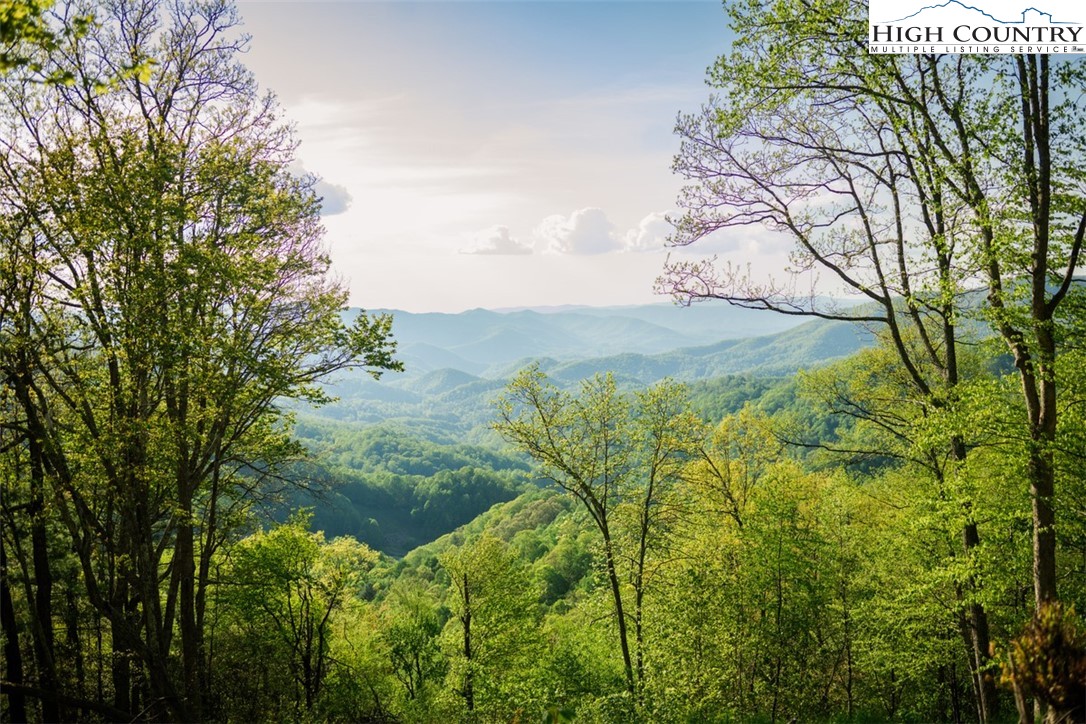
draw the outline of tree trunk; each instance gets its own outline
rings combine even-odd
[[[6,550],[2,536],[0,536],[0,628],[4,636],[5,679],[17,687],[24,686],[24,673],[15,612],[8,580]],[[13,691],[5,691],[8,701],[8,714],[11,722],[27,722],[26,698],[23,692],[17,688]]]
[[[114,697],[114,708],[123,711],[132,711],[130,660],[131,652],[124,646],[127,639],[127,626],[119,621],[113,621],[111,627],[112,650],[111,675]]]
[[[35,658],[37,662],[40,688],[44,691],[59,693],[59,685],[56,673],[52,600],[53,578],[48,548],[48,538],[45,521],[43,452],[36,425],[31,425],[31,433],[28,440],[31,458],[31,495],[29,511],[31,522],[31,538],[34,579],[33,625]],[[45,697],[41,702],[43,720],[47,722],[60,721],[64,718],[55,699]]]
[[[993,677],[984,671],[990,662],[990,632],[987,614],[982,604],[974,600],[968,605],[968,629],[972,655],[970,662],[971,674],[974,679],[978,700],[978,713],[980,723],[992,721],[998,716],[998,694]],[[979,540],[976,523],[971,520],[963,529],[963,547],[967,556],[978,546]],[[971,578],[965,583],[971,591],[976,588],[975,582]]]
[[[1028,352],[1015,357],[1021,375],[1029,420],[1030,444],[1028,466],[1033,517],[1033,570],[1036,605],[1057,600],[1055,518],[1053,505],[1054,481],[1051,446],[1055,441],[1057,426],[1057,390],[1055,378],[1056,343],[1053,336],[1052,323],[1056,307],[1062,298],[1055,294],[1050,302],[1047,291],[1049,283],[1052,199],[1050,115],[1049,102],[1049,56],[1017,56],[1023,130],[1023,166],[1033,230],[1033,245],[1029,275],[1031,286],[1030,316],[1036,340],[1036,351],[1032,359]],[[1067,275],[1074,272],[1072,260]]]
[[[468,711],[474,711],[473,667],[472,656],[471,625],[472,621],[469,581],[466,572],[463,577],[464,612],[461,618],[463,629],[463,651],[467,664],[463,693]]]
[[[638,705],[643,704],[645,681],[643,617],[643,605],[645,582],[645,572],[650,524],[650,507],[655,486],[651,476],[649,486],[642,505],[639,536],[639,546],[636,571],[634,577],[635,612],[634,617],[636,656],[636,680]]]
[[[77,580],[74,575],[68,575],[65,582],[65,591],[66,609],[65,613],[66,635],[66,643],[71,654],[74,658],[76,681],[76,694],[80,699],[86,695],[86,676],[83,646],[79,630],[79,607],[75,587]]]
[[[1038,398],[1040,404],[1032,430],[1028,467],[1033,519],[1033,570],[1035,602],[1039,609],[1043,603],[1057,601],[1055,512],[1053,502],[1055,483],[1055,474],[1050,448],[1056,437],[1056,383],[1050,378],[1052,371],[1042,368]]]
[[[970,599],[960,623],[966,646],[970,653],[969,664],[976,704],[978,721],[982,723],[993,721],[998,715],[999,705],[998,694],[993,677],[984,672],[990,662],[990,631],[987,613],[982,604],[975,600],[978,585],[973,576],[969,576],[954,588],[959,604],[968,595]],[[961,540],[963,554],[968,559],[979,545],[979,534],[977,524],[972,518],[971,504],[966,502],[967,523],[962,527]],[[966,445],[960,436],[954,436],[951,440],[951,455],[956,462],[963,463],[967,455]]]
[[[201,638],[196,618],[194,548],[191,500],[187,500],[182,503],[181,519],[178,529],[172,565],[178,566],[179,584],[179,614],[183,684],[183,693],[189,715],[195,720],[202,720],[202,690],[200,676],[202,653]]]
[[[614,558],[614,552],[612,542],[608,530],[603,530],[606,563],[608,575],[615,607],[621,648],[623,659],[628,692],[632,695],[636,694],[636,689],[633,666],[629,646],[627,629],[621,591],[621,585],[618,579]]]
[[[198,576],[195,597],[195,626],[197,637],[197,674],[198,684],[202,693],[202,703],[209,701],[212,671],[212,656],[205,636],[207,591],[210,583],[211,561],[216,548],[217,524],[217,504],[220,488],[220,463],[221,451],[216,449],[214,466],[211,475],[211,488],[207,503],[207,516],[203,526],[203,533],[199,557]]]
[[[42,420],[32,392],[32,360],[29,350],[22,346],[15,354],[14,369],[10,379],[18,404],[26,418],[26,431],[25,435],[30,467],[28,516],[30,525],[31,553],[33,568],[33,600],[30,605],[32,639],[40,687],[45,692],[59,692],[55,666],[52,603],[53,578],[49,556],[47,531],[45,521],[45,451],[43,447],[48,432]],[[42,716],[45,721],[61,721],[61,715],[55,699],[42,699]],[[28,330],[30,322],[24,322]]]

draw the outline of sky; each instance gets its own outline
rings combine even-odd
[[[652,291],[669,252],[709,256],[709,249],[669,250],[664,246],[681,181],[669,169],[680,142],[672,132],[677,113],[696,111],[710,96],[705,70],[728,48],[731,35],[718,0],[676,2],[515,0],[465,1],[348,0],[321,2],[243,0],[238,7],[252,42],[244,60],[262,86],[277,93],[287,118],[296,123],[301,167],[323,179],[326,236],[335,274],[348,284],[352,306],[455,313],[464,309],[565,305],[619,305],[667,301]],[[781,251],[738,237],[713,250],[730,261],[781,268]]]

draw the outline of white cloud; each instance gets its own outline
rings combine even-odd
[[[657,251],[664,248],[668,236],[673,230],[672,224],[668,221],[666,212],[652,212],[643,218],[636,228],[628,230],[624,237],[624,248],[633,251]]]
[[[320,199],[320,216],[326,217],[344,213],[350,208],[353,198],[350,192],[342,185],[329,182],[325,180],[318,175],[310,173],[300,161],[295,160],[288,167],[288,171],[297,178],[313,182],[313,191]]]
[[[587,255],[606,253],[621,248],[622,244],[614,235],[614,226],[601,209],[592,207],[575,211],[569,216],[555,215],[549,216],[542,220],[535,230],[534,235],[541,244],[543,249],[562,254]]]
[[[354,199],[345,187],[320,180],[314,185],[314,191],[321,199],[321,216],[330,216],[346,212]]]
[[[462,253],[471,254],[494,255],[523,255],[532,253],[531,247],[520,242],[511,236],[509,228],[505,226],[496,225],[479,234],[475,235],[475,246],[462,250]]]

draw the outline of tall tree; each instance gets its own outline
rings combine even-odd
[[[467,710],[491,718],[516,719],[528,703],[541,704],[542,693],[533,680],[543,649],[543,641],[539,632],[540,612],[539,589],[514,551],[493,535],[485,533],[481,537],[443,554],[438,560],[449,579],[449,603],[454,618],[449,621],[456,631],[454,654],[450,656],[449,675]]]
[[[422,587],[404,583],[393,587],[388,594],[383,612],[382,637],[387,645],[389,658],[394,675],[403,687],[407,701],[425,703],[432,682],[443,672],[445,662],[441,658],[437,638],[441,630],[441,621],[436,604]]]
[[[230,511],[250,500],[281,463],[298,454],[278,402],[286,398],[323,400],[315,384],[335,371],[362,365],[375,373],[393,367],[390,318],[359,315],[352,327],[343,322],[346,289],[329,279],[313,179],[289,173],[294,143],[271,96],[263,96],[237,57],[246,44],[229,3],[119,2],[101,10],[95,34],[67,36],[48,60],[48,67],[72,75],[71,85],[42,85],[16,69],[3,80],[7,127],[0,159],[1,200],[6,217],[26,226],[19,243],[4,247],[27,284],[4,290],[4,374],[29,392],[18,396],[23,419],[39,424],[28,445],[40,445],[42,479],[77,552],[89,602],[112,627],[114,706],[123,712],[138,709],[131,692],[149,699],[140,705],[184,719],[202,718],[208,675],[203,633],[212,557],[229,534]],[[169,665],[175,631],[180,634],[181,672]],[[137,690],[129,661],[139,661],[147,690]]]
[[[377,563],[377,553],[347,536],[325,542],[323,533],[309,533],[307,517],[299,516],[287,523],[244,539],[232,552],[229,573],[232,585],[224,595],[224,604],[248,636],[258,642],[251,650],[260,650],[259,644],[270,636],[274,641],[269,648],[277,654],[267,665],[286,665],[295,689],[295,713],[299,716],[314,709],[335,663],[331,653],[334,616],[356,598],[366,574]]]
[[[1051,73],[1047,56],[1008,59],[976,56],[872,55],[866,51],[866,6],[856,1],[775,0],[729,6],[738,39],[733,52],[715,65],[711,79],[724,92],[701,115],[681,118],[678,130],[684,141],[675,169],[693,181],[679,201],[685,209],[673,241],[686,245],[720,230],[760,225],[788,234],[795,242],[794,272],[822,271],[871,303],[869,310],[855,315],[819,306],[816,299],[798,294],[796,283],[758,282],[734,268],[719,270],[710,262],[671,264],[660,285],[685,302],[710,297],[785,313],[844,318],[880,325],[919,397],[935,410],[954,404],[961,375],[958,354],[970,288],[986,284],[992,319],[1014,355],[1021,375],[1031,440],[1029,475],[1034,507],[1035,590],[1038,601],[1056,596],[1051,444],[1056,431],[1053,314],[1069,293],[1086,225],[1081,188],[1081,131],[1071,120],[1081,109],[1082,67],[1066,61]],[[975,603],[969,607],[980,718],[990,717],[994,688],[980,675],[988,656],[987,614]],[[950,468],[940,463],[936,475],[951,473],[967,454],[963,439],[948,440]],[[976,520],[967,520],[962,532],[963,550],[968,557],[980,542]],[[1062,87],[1055,94],[1049,84],[1054,75]]]
[[[651,572],[650,548],[658,543],[668,523],[666,500],[686,461],[692,458],[702,433],[696,417],[691,413],[682,387],[668,381],[634,397],[620,392],[610,374],[582,382],[579,396],[558,390],[536,366],[522,371],[508,386],[498,404],[497,432],[539,462],[542,474],[581,501],[602,537],[604,556],[628,692],[639,697],[643,687],[645,646],[643,620],[645,590]],[[624,594],[627,580],[633,591],[632,612],[628,594]],[[629,621],[634,625],[634,646],[630,646]]]

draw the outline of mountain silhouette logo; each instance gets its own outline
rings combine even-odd
[[[947,0],[945,2],[925,6],[906,16],[879,22],[885,24],[923,23],[928,24],[938,24],[949,16],[959,21],[970,20],[975,23],[1028,26],[1047,25],[1077,25],[1081,23],[1064,19],[1067,15],[1063,13],[1060,20],[1055,19],[1054,13],[1032,6],[1027,6],[1016,12],[999,11],[999,16],[993,12],[959,0]]]
[[[1086,4],[1079,0],[924,0],[869,0],[869,16],[868,51],[874,53],[919,53],[982,54],[1001,53],[1082,54],[1086,38]]]

